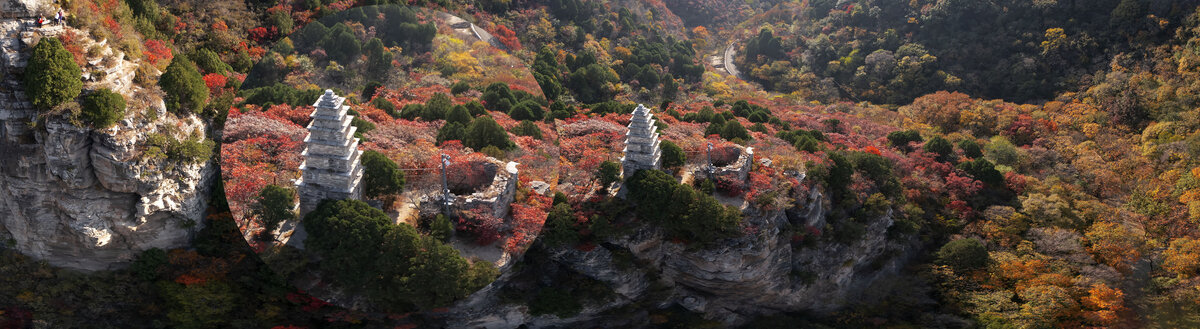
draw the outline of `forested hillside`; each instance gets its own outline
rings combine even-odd
[[[1200,326],[1200,65],[1200,5],[1192,1],[1082,0],[850,0],[844,1],[416,0],[407,5],[449,12],[488,31],[511,57],[476,43],[435,35],[425,16],[397,11],[406,24],[369,24],[379,16],[346,9],[390,2],[385,0],[237,1],[74,0],[68,4],[69,23],[142,62],[135,81],[164,90],[166,108],[207,122],[230,143],[217,146],[201,137],[155,141],[163,159],[222,156],[226,185],[214,187],[207,218],[190,248],[144,251],[123,269],[86,273],[53,268],[0,243],[0,327],[85,327],[97,324],[134,328],[515,327],[708,327],[1183,328]],[[488,285],[478,272],[447,285],[454,295],[396,297],[400,314],[342,308],[311,297],[263,264],[242,237],[257,235],[260,222],[236,221],[273,181],[295,176],[305,111],[320,89],[333,84],[369,119],[354,123],[373,149],[402,167],[433,168],[442,149],[475,151],[529,163],[531,176],[551,182],[543,196],[522,180],[513,213],[522,223],[507,248],[529,250]],[[661,139],[661,168],[622,177],[621,165],[631,114],[640,103],[649,109]],[[252,130],[219,130],[227,119],[256,123],[280,136],[258,138]],[[81,64],[89,53],[68,34],[55,37]],[[417,242],[439,233],[427,222],[401,234]],[[350,12],[359,22],[315,23]],[[506,139],[473,138],[489,128]],[[101,93],[83,104],[113,104]],[[465,221],[472,239],[488,235]],[[101,125],[110,114],[100,113],[85,124]]]

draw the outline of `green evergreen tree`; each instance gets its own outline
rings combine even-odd
[[[466,135],[466,129],[463,124],[456,122],[448,122],[439,129],[436,137],[439,144],[445,141],[452,140],[457,140],[462,141]]]
[[[810,135],[806,134],[802,134],[797,136],[793,145],[797,150],[814,153],[820,150],[820,142],[815,138]]]
[[[445,119],[448,112],[452,109],[453,105],[452,101],[449,96],[443,93],[436,93],[424,104],[424,110],[421,115],[421,120],[430,121],[441,120]]]
[[[729,120],[721,130],[720,135],[722,138],[730,141],[739,140],[746,141],[751,138],[749,134],[745,128],[736,120]]]
[[[949,161],[954,153],[954,146],[947,140],[939,136],[935,136],[926,143],[922,148],[927,152],[937,154],[937,161],[944,162]]]
[[[451,93],[457,96],[458,95],[463,93],[469,91],[471,87],[467,82],[463,81],[459,81],[451,86]]]
[[[458,123],[465,126],[469,124],[473,118],[466,106],[460,105],[456,105],[446,114],[445,119],[447,123]]]
[[[195,63],[196,67],[204,72],[210,73],[225,74],[233,69],[228,64],[224,63],[216,53],[206,48],[199,48],[188,57]]]
[[[96,91],[84,97],[82,104],[82,110],[80,114],[81,119],[91,124],[93,128],[104,129],[110,127],[124,117],[126,103],[123,96],[108,89],[104,88]]]
[[[978,158],[983,156],[983,151],[981,146],[973,139],[964,139],[958,143],[958,147],[963,151],[964,156],[971,158]]]
[[[682,166],[686,161],[686,155],[681,147],[670,141],[664,140],[660,142],[662,165],[665,168],[674,168]]]
[[[560,203],[553,206],[547,217],[543,230],[540,236],[541,242],[551,247],[570,246],[576,244],[579,239],[579,233],[576,227],[576,221],[571,207],[565,203]]]
[[[363,178],[362,179],[364,195],[369,198],[377,198],[382,196],[401,193],[405,184],[405,176],[396,163],[381,153],[374,151],[368,150],[363,152],[361,162],[364,168]]]
[[[982,268],[988,264],[989,256],[987,249],[979,240],[972,238],[965,238],[952,241],[941,247],[936,254],[938,263],[949,266],[960,273],[976,269]]]
[[[361,54],[361,44],[350,29],[340,22],[329,30],[329,34],[321,43],[321,48],[323,48],[331,59],[343,64],[350,64]]]
[[[26,90],[26,94],[33,105],[43,112],[75,98],[82,92],[81,70],[75,62],[72,54],[65,49],[60,41],[56,38],[42,38],[34,48],[25,68],[23,84]]]
[[[913,151],[909,146],[909,143],[914,142],[921,142],[924,140],[916,130],[905,130],[903,131],[895,131],[888,134],[887,139],[892,146],[897,148],[906,152]]]
[[[438,214],[430,225],[430,235],[440,241],[447,242],[454,234],[454,227],[448,217],[442,214]]]
[[[488,110],[495,111],[507,112],[510,110],[511,106],[516,100],[511,90],[508,85],[500,82],[496,82],[488,85],[485,89],[481,98],[481,99]],[[507,101],[509,105],[507,106],[501,106],[502,101]]]
[[[285,221],[294,219],[297,216],[293,210],[295,207],[295,191],[275,185],[268,185],[258,192],[254,205],[254,212],[263,223],[265,232],[271,232],[278,228],[279,224]]]
[[[377,38],[371,38],[362,48],[363,53],[367,56],[367,71],[369,76],[379,78],[386,77],[392,64],[392,54],[384,46],[381,40]]]
[[[209,91],[195,65],[184,57],[176,57],[165,70],[159,80],[159,85],[165,94],[164,101],[168,110],[176,114],[199,113],[204,107],[209,97]]]
[[[513,128],[513,134],[519,136],[525,136],[532,137],[539,140],[542,139],[542,131],[537,125],[530,121],[526,120],[520,122],[517,126]]]
[[[596,173],[596,179],[600,182],[601,186],[606,187],[620,180],[621,168],[620,164],[610,160],[606,160],[600,164],[599,169]]]
[[[511,148],[513,145],[504,129],[491,117],[484,116],[474,119],[467,128],[466,135],[463,141],[465,146],[469,147],[476,150],[481,150],[488,146],[494,146],[502,150]]]

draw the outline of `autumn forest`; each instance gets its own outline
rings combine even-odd
[[[64,11],[64,29],[26,41],[27,66],[3,70],[29,104],[30,118],[4,123],[0,149],[26,152],[21,143],[53,145],[63,124],[93,139],[136,135],[122,146],[132,149],[130,178],[197,192],[197,218],[180,223],[188,242],[170,246],[148,243],[110,267],[84,271],[51,263],[16,236],[24,226],[0,221],[0,328],[564,328],[1200,328],[1200,96],[1200,2],[1164,0],[839,0],[408,0],[69,0],[44,4]],[[337,132],[354,198],[303,203],[315,163],[321,129]],[[66,176],[52,166],[69,151],[47,146],[44,175]],[[637,169],[632,151],[650,146],[655,168]],[[171,174],[200,167],[211,179],[189,184]],[[0,181],[2,191],[30,176],[5,172]],[[337,103],[337,118],[318,115],[326,101]],[[345,120],[334,128],[320,128],[318,120]],[[103,170],[93,149],[88,164]]]

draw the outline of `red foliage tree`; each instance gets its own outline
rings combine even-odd
[[[515,51],[521,49],[521,45],[517,37],[515,32],[503,25],[497,25],[495,29],[495,33],[496,38],[510,50]]]
[[[479,207],[462,212],[458,217],[456,230],[467,233],[475,238],[475,243],[482,246],[491,244],[500,238],[499,230],[503,222],[502,219],[491,214],[491,209],[484,207]]]
[[[215,95],[220,93],[226,84],[228,79],[226,76],[219,74],[215,73],[211,73],[204,76],[203,77],[205,84],[209,89],[211,94]]]
[[[173,58],[173,54],[169,46],[165,41],[155,40],[151,39],[146,41],[144,44],[145,49],[144,53],[146,61],[152,65],[157,65],[161,61],[165,61],[170,62]]]

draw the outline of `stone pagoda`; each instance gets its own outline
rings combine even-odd
[[[350,124],[354,117],[346,114],[350,106],[342,104],[346,98],[337,96],[331,90],[327,90],[314,105],[315,109],[309,117],[313,118],[307,128],[309,133],[304,140],[306,147],[302,154],[304,160],[299,167],[302,173],[301,177],[296,183],[299,195],[301,216],[311,211],[324,199],[362,199],[362,190],[360,184],[363,174],[360,158],[362,151],[358,149],[359,139],[354,137],[356,128]]]
[[[653,116],[647,108],[640,104],[633,112],[626,136],[624,154],[621,160],[622,166],[622,174],[624,178],[630,177],[639,170],[648,169],[659,169],[661,165],[661,154],[659,137]]]

